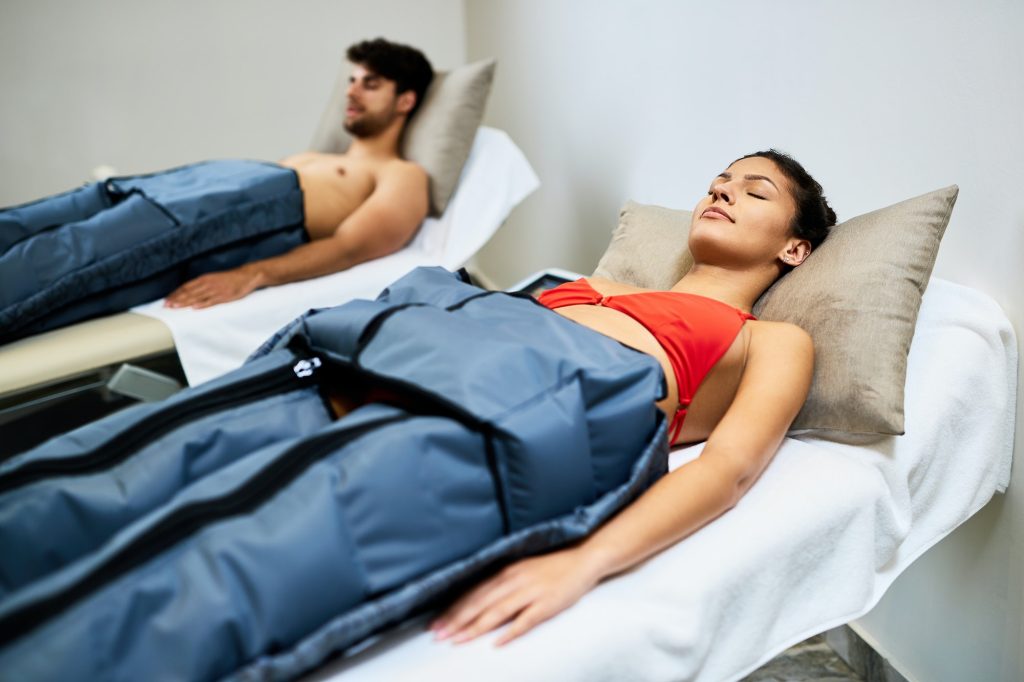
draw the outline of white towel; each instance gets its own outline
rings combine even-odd
[[[164,308],[162,300],[135,307],[133,311],[162,320],[170,328],[180,360],[190,385],[195,385],[238,367],[259,344],[285,324],[311,308],[334,306],[356,298],[374,298],[389,284],[417,266],[439,265],[452,269],[462,266],[498,229],[515,206],[539,186],[537,176],[521,151],[503,131],[482,127],[478,132],[454,195],[440,218],[427,218],[409,245],[399,252],[328,276],[257,291],[240,300],[200,310]]]

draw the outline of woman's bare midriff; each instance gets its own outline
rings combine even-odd
[[[745,326],[726,352],[706,376],[693,397],[677,443],[689,443],[705,440],[724,414],[737,390],[742,369],[747,326]],[[666,379],[667,397],[656,404],[671,419],[679,406],[678,387],[674,371],[667,354],[650,331],[627,314],[609,307],[590,305],[572,305],[558,308],[553,311],[654,358],[661,364]]]
[[[302,192],[306,227],[311,239],[318,239],[331,236],[342,222],[358,208],[372,192],[375,186],[376,166],[371,162],[352,158],[339,154],[325,154],[309,152],[288,157],[280,165],[294,169],[297,173]]]

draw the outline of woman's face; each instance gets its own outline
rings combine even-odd
[[[734,267],[743,267],[773,262],[782,256],[796,239],[789,231],[796,211],[796,205],[791,193],[789,181],[770,159],[759,157],[752,157],[735,162],[712,181],[706,196],[700,200],[694,210],[689,239],[690,250],[697,262],[714,263]]]

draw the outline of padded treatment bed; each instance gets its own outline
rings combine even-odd
[[[621,575],[603,582],[574,606],[500,649],[492,645],[501,629],[462,645],[434,642],[425,617],[367,643],[304,679],[417,681],[426,679],[547,680],[557,681],[692,680],[711,682],[739,679],[796,642],[865,614],[909,564],[1006,488],[1010,470],[1015,409],[1016,345],[1013,329],[996,303],[978,291],[933,277],[924,296],[908,361],[905,436],[856,436],[831,432],[791,433],[764,474],[734,509],[688,538]],[[674,449],[670,469],[700,455],[702,445]]]
[[[441,265],[450,269],[461,267],[496,232],[513,208],[540,185],[536,175],[520,149],[502,130],[480,127],[452,197],[441,216],[427,218],[411,242],[399,252],[332,275],[258,291],[241,300],[198,311],[166,309],[160,300],[137,307],[133,311],[91,320],[0,346],[0,433],[28,408],[42,412],[60,401],[53,396],[97,389],[109,400],[106,384],[117,365],[128,362],[166,373],[170,368],[184,373],[178,378],[194,385],[237,367],[268,336],[289,320],[312,308],[336,305],[355,298],[373,298],[387,284],[418,265]],[[6,454],[9,447],[0,443],[0,455]]]

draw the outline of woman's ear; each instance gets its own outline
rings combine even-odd
[[[811,246],[808,240],[803,240],[791,239],[780,253],[779,257],[786,265],[793,266],[798,266],[804,262],[811,252]]]

